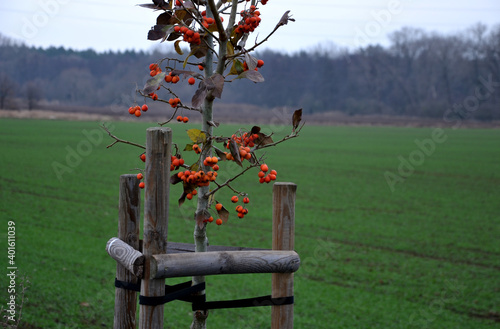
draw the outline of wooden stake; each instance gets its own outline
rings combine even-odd
[[[296,185],[292,183],[275,183],[273,187],[273,217],[272,240],[272,250],[294,250],[294,230]],[[277,305],[272,307],[271,316],[272,316],[271,329],[293,329],[294,305]],[[293,282],[294,278],[293,273],[274,273],[272,276],[272,297],[275,298],[293,296]]]
[[[157,297],[165,295],[165,279],[150,279],[150,267],[149,263],[152,255],[165,254],[167,249],[168,218],[169,204],[170,168],[171,149],[172,139],[172,132],[170,128],[147,128],[146,151],[145,184],[144,203],[143,253],[146,258],[144,272],[144,278],[141,283],[141,295],[149,297]],[[163,329],[164,305],[150,306],[144,305],[140,305],[139,329]]]
[[[119,240],[113,242],[108,242],[107,249],[110,254],[118,254],[126,248],[113,248],[113,245],[117,246],[120,243],[126,242],[130,247],[136,250],[139,249],[140,198],[140,191],[138,185],[139,183],[135,175],[122,175],[120,178],[118,236]],[[137,298],[137,293],[134,291],[116,288],[115,293],[114,329],[136,329],[136,324]],[[116,277],[118,280],[137,284],[139,279],[134,275],[125,267],[117,263]],[[134,255],[132,262],[132,268],[137,259]],[[126,254],[134,254],[132,252]]]

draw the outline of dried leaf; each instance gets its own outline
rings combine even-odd
[[[193,44],[190,44],[191,52],[191,54],[195,56],[196,58],[200,58],[204,57],[207,53],[208,52],[208,48],[207,44],[204,41],[202,35],[201,40],[201,44],[197,45]]]
[[[166,37],[167,35],[165,28],[167,26],[163,25],[154,25],[148,32],[147,40],[152,40],[152,41],[161,39]]]
[[[156,22],[157,25],[170,25],[172,16],[171,12],[167,11],[158,16]]]
[[[227,222],[229,218],[229,214],[230,214],[228,210],[223,206],[222,206],[221,210],[219,210],[217,211],[219,219],[220,217],[224,224],[225,223]],[[216,203],[218,203],[217,200]]]
[[[208,91],[204,80],[203,80],[199,83],[198,88],[192,98],[191,103],[192,107],[196,108],[200,108],[203,104],[205,99],[205,97]]]
[[[217,156],[218,157],[223,161],[227,160],[226,155],[226,153],[218,148],[217,147],[213,147],[213,149],[214,149]]]
[[[241,79],[246,78],[256,83],[260,82],[264,82],[264,78],[258,71],[252,70],[247,70],[249,71],[245,71],[238,75],[235,79]]]
[[[209,86],[207,83],[207,89],[212,91],[212,96],[219,98],[221,98],[222,93],[224,85],[224,78],[221,74],[215,73],[208,79],[207,80],[210,84]]]
[[[181,196],[178,201],[178,205],[179,207],[182,206],[182,205],[185,201],[187,194],[188,193],[183,192]]]
[[[262,129],[258,126],[253,126],[251,129],[251,134],[258,134],[261,130]]]
[[[193,129],[195,128],[187,130],[187,134],[190,139],[195,143],[201,144],[206,142],[206,134],[200,130],[198,129]]]
[[[257,58],[256,58],[252,56],[247,52],[245,52],[244,56],[249,70],[252,71],[257,67],[257,62],[258,62]]]
[[[266,135],[260,132],[258,134],[257,132],[258,138],[254,141],[256,145],[262,146],[274,143],[273,139],[272,139],[271,135]]]
[[[170,183],[173,185],[177,184],[183,181],[182,180],[182,179],[178,177],[177,173],[173,174],[170,178]]]
[[[295,133],[295,131],[298,127],[302,118],[302,109],[300,109],[295,111],[294,111],[292,119],[293,130]]]
[[[291,16],[289,14],[290,10],[289,10],[285,12],[276,26],[277,29],[279,27],[285,25],[289,22],[287,21],[295,21],[295,19],[291,18]]]
[[[158,87],[161,83],[165,77],[166,73],[162,72],[147,80],[142,91],[143,91],[144,94],[149,94],[156,91]]]
[[[175,41],[174,45],[175,51],[178,53],[176,54],[182,55],[184,54],[179,44],[180,44],[181,40],[177,40],[178,41]]]
[[[232,157],[233,155],[234,160],[238,165],[242,167],[242,164],[240,155],[239,148],[235,140],[231,138],[229,142],[229,147]]]

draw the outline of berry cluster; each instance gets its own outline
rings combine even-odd
[[[178,122],[182,122],[185,123],[189,122],[189,118],[186,116],[182,116],[180,115],[176,117],[176,119]]]
[[[240,34],[252,32],[257,28],[261,20],[259,11],[256,11],[256,7],[252,4],[248,10],[241,10],[240,14],[242,18],[234,30],[236,34]]]
[[[178,98],[170,98],[168,102],[172,108],[176,108],[180,103],[180,99]]]
[[[184,165],[185,162],[184,159],[181,158],[176,156],[171,156],[171,160],[170,169],[172,171],[179,169],[180,166]]]
[[[193,144],[192,148],[195,153],[197,154],[201,153],[201,149],[199,145],[197,144]]]
[[[177,174],[177,177],[181,179],[184,182],[190,185],[204,186],[208,186],[211,182],[215,181],[217,176],[217,172],[209,171],[206,173],[202,170],[198,171],[194,171],[186,170],[187,171],[182,171]]]
[[[149,66],[150,72],[150,76],[153,77],[162,72],[162,71],[158,64],[155,63],[151,63]]]
[[[147,112],[148,108],[149,107],[145,104],[144,104],[141,106],[138,105],[129,107],[128,112],[130,113],[128,114],[135,115],[136,117],[140,117],[142,113],[143,112]]]
[[[180,77],[177,75],[172,75],[172,72],[169,72],[169,74],[165,75],[165,79],[164,77],[165,82],[170,83],[176,84],[176,83],[180,81]]]
[[[217,164],[218,162],[218,158],[214,156],[215,157],[208,157],[204,159],[203,163],[206,167],[207,166],[211,167],[214,171],[218,171],[219,169],[219,165]]]
[[[174,31],[183,35],[183,41],[185,41],[191,44],[198,45],[202,44],[201,43],[201,37],[199,33],[192,30],[185,26],[181,26],[178,25],[174,26]]]
[[[269,170],[269,168],[267,164],[262,164],[260,167],[261,171],[258,174],[260,184],[261,183],[268,183],[272,181],[276,180],[277,174],[276,170],[271,170],[268,175],[267,173]]]
[[[238,136],[234,135],[232,137],[237,143],[242,145],[245,147],[254,147],[255,145],[254,141],[259,138],[259,135],[257,134],[253,134],[245,132],[242,136]]]

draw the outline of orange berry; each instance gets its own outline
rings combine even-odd
[[[244,197],[243,202],[246,204],[248,204],[250,201],[248,197]]]
[[[218,171],[220,169],[218,165],[216,164],[211,168],[215,171]]]
[[[237,196],[236,195],[232,197],[231,200],[233,203],[239,202],[237,201],[239,200]]]
[[[144,182],[140,182],[139,185],[139,186],[142,190],[145,186],[145,183]]]
[[[263,172],[267,172],[269,169],[267,165],[266,164],[262,164],[260,167],[260,168]]]
[[[143,178],[143,174],[142,173],[138,173],[137,175],[137,179],[140,180]]]
[[[129,107],[128,111],[129,113],[129,114],[133,115],[135,112],[135,108],[133,107]]]
[[[258,177],[261,178],[265,177],[266,173],[265,175],[265,172],[261,171],[258,173]]]
[[[152,93],[151,97],[155,102],[158,98],[158,95],[156,93]]]
[[[275,170],[271,170],[270,173],[271,175],[275,175],[276,176],[277,175],[277,171]]]
[[[222,225],[222,219],[218,218],[216,221],[217,226],[218,225]]]
[[[142,111],[145,112],[149,109],[148,108],[147,104],[143,104],[141,108]]]
[[[183,117],[182,120],[185,124],[186,123],[189,121],[189,118],[187,117]]]
[[[146,156],[144,153],[140,155],[140,158],[144,163],[146,159]]]
[[[192,193],[188,193],[186,196],[187,199],[190,200],[194,197],[193,196]]]
[[[140,117],[141,115],[141,111],[140,110],[136,110],[134,114],[135,114],[136,117]]]
[[[234,209],[238,212],[242,212],[243,208],[241,205],[239,205]]]
[[[166,75],[164,79],[165,81],[165,82],[169,83],[172,82],[172,76],[170,75]]]
[[[178,82],[180,80],[179,76],[176,76],[172,77],[172,83],[174,83],[174,84]]]
[[[212,222],[214,221],[214,218],[211,216],[206,220],[211,223]]]
[[[159,65],[155,63],[151,63],[149,66],[150,71],[156,70],[159,66],[157,66]]]
[[[237,214],[238,218],[242,218],[246,215],[242,212],[240,212]]]
[[[190,77],[188,80],[188,82],[190,85],[194,85],[196,81],[194,77]]]
[[[178,122],[182,122],[183,121],[183,117],[179,115],[179,116],[176,117],[176,119]]]
[[[201,71],[205,70],[204,69],[203,65],[199,64],[201,65],[198,65],[199,70]]]
[[[264,65],[264,61],[260,59],[260,60],[257,61],[257,67],[259,68],[263,66]]]

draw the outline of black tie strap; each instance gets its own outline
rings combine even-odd
[[[174,300],[179,300],[192,303],[192,310],[207,310],[212,309],[239,308],[279,305],[287,305],[294,304],[294,296],[278,298],[274,298],[270,295],[251,298],[221,301],[211,301],[207,302],[204,295],[192,295],[205,289],[205,282],[192,286],[192,280],[172,286],[165,285],[165,295],[154,297],[139,295],[139,305],[155,306],[164,304]],[[115,287],[140,292],[140,281],[135,284],[115,279]]]

